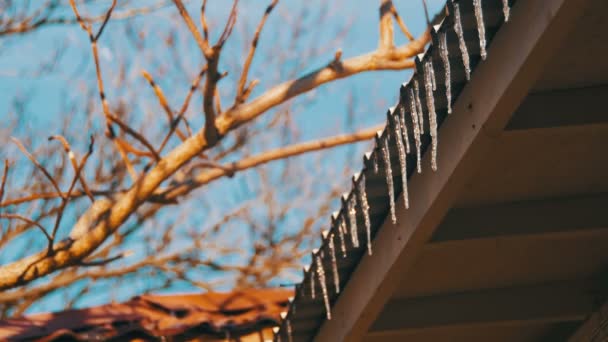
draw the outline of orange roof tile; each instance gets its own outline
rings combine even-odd
[[[289,297],[293,295],[292,290],[278,289],[250,289],[225,293],[213,292],[201,294],[155,295],[146,295],[135,297],[125,303],[113,303],[90,308],[52,313],[37,314],[25,317],[0,321],[0,340],[29,340],[52,341],[59,339],[76,340],[84,340],[117,338],[126,339],[138,338],[143,340],[156,339],[160,337],[184,338],[207,335],[222,337],[228,335],[234,337],[277,325],[280,320],[280,313],[286,310]]]

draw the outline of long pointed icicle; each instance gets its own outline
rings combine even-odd
[[[337,219],[338,221],[338,230],[340,241],[340,246],[342,254],[342,257],[345,258],[347,254],[346,253],[346,247],[344,235],[346,234],[346,229],[343,218],[339,215]]]
[[[356,204],[354,196],[352,196],[348,199],[347,203],[347,209],[349,221],[351,240],[354,247],[357,248],[359,247],[358,231],[356,215],[357,214],[356,209]]]
[[[405,106],[403,105],[401,106],[400,107],[399,118],[401,122],[400,121],[400,125],[402,136],[403,141],[405,142],[406,152],[408,155],[410,152],[410,146],[408,134],[408,131],[405,118]]]
[[[461,20],[459,7],[458,3],[454,3],[454,29],[458,37],[459,42],[459,46],[465,70],[465,75],[467,80],[470,80],[470,72],[471,74],[469,56],[464,36]]]
[[[390,151],[388,141],[388,135],[387,138],[383,140],[383,144],[381,149],[383,160],[384,158],[386,181],[387,185],[389,194],[389,202],[391,218],[392,223],[396,224],[395,200],[393,180],[392,169],[390,158]]]
[[[325,273],[322,263],[321,257],[318,254],[316,257],[316,269],[318,277],[319,282],[321,286],[323,299],[324,301],[326,312],[326,316],[328,320],[331,320],[331,308],[327,288]]]
[[[418,116],[415,102],[415,98],[412,89],[410,88],[408,93],[409,97],[410,109],[413,126],[414,136],[416,148],[417,173],[421,173],[421,133],[419,128],[418,120]]]
[[[432,59],[428,59],[430,60],[426,62],[429,66],[429,70],[432,87],[432,91],[436,91],[436,80],[434,71],[434,67],[432,61]]]
[[[316,299],[315,279],[314,275],[315,274],[311,272],[310,277],[311,296],[312,299]]]
[[[503,5],[503,9],[504,21],[506,22],[509,20],[510,12],[509,0],[502,0]]]
[[[420,98],[420,89],[418,80],[414,78],[414,83],[413,81],[414,87],[415,99],[416,113],[418,114],[418,118],[417,121],[419,126],[419,130],[421,135],[424,134],[424,120],[421,101]]]
[[[330,234],[328,243],[331,255],[332,269],[334,283],[335,293],[340,293],[340,282],[338,269],[337,262],[335,247],[334,238],[334,234]]]
[[[424,72],[425,80],[424,84],[426,92],[426,99],[428,111],[429,119],[430,132],[432,143],[432,158],[431,164],[433,171],[437,171],[437,119],[435,110],[433,90],[432,89],[432,63],[428,60],[424,65]]]
[[[289,342],[293,342],[293,334],[291,324],[289,319],[287,320],[286,321],[286,327],[287,331],[288,339]]]
[[[400,119],[398,116],[393,116],[395,135],[397,141],[397,145],[399,161],[401,170],[402,184],[403,189],[402,192],[404,200],[404,205],[407,210],[409,207],[409,199],[407,183],[407,160],[406,151],[403,142],[401,138],[402,135],[401,130],[406,129],[405,125],[402,129]]]
[[[440,55],[443,62],[446,93],[447,107],[447,111],[450,115],[452,111],[451,102],[451,71],[450,66],[448,49],[447,42],[447,34],[444,32],[439,33],[439,37]]]
[[[374,173],[378,174],[378,158],[377,153],[373,152],[372,155],[372,161]]]
[[[485,60],[487,56],[486,47],[485,28],[485,24],[483,18],[483,13],[481,4],[481,0],[473,0],[475,17],[476,17],[477,26],[479,38],[480,49],[480,53],[482,60]]]
[[[360,179],[357,184],[357,191],[362,212],[364,216],[364,222],[366,230],[367,246],[369,256],[372,255],[371,238],[371,223],[369,215],[369,205],[366,190],[366,181],[364,173],[361,173]]]
[[[290,309],[295,316],[296,313],[296,303],[294,301],[294,297],[290,297],[288,298],[289,304]]]

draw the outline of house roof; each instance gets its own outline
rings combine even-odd
[[[422,132],[419,138],[420,158],[433,153],[431,131],[438,129],[449,115],[448,111],[455,102],[468,80],[467,72],[472,75],[481,60],[482,53],[475,10],[472,0],[447,1],[445,8],[446,15],[440,24],[432,28],[433,41],[425,52],[416,58],[416,67],[410,81],[402,85],[398,92],[399,100],[395,106],[388,110],[385,128],[377,133],[375,148],[363,156],[363,169],[352,177],[353,186],[350,192],[343,195],[341,209],[332,215],[330,229],[323,233],[321,247],[313,252],[311,265],[304,270],[304,278],[296,288],[295,298],[276,340],[289,341],[311,341],[325,320],[331,318],[331,307],[336,301],[361,259],[368,253],[373,253],[371,242],[385,221],[391,220],[396,205],[404,205],[403,194],[403,175],[408,179],[417,172],[416,132],[414,119],[424,114]],[[496,33],[505,21],[507,11],[515,4],[515,0],[506,1],[508,8],[502,0],[482,1],[482,17],[487,49]],[[435,88],[432,92],[436,124],[436,129],[432,123],[425,88],[425,71],[428,67],[431,62],[435,81]],[[456,6],[459,14],[461,35],[456,33],[454,15]],[[417,95],[420,103],[413,103],[417,115],[412,115],[410,92]],[[405,123],[407,130],[407,143],[397,127]],[[449,64],[449,78],[446,83],[445,56]],[[447,56],[442,55],[442,39],[445,39]],[[399,156],[407,147],[409,143],[409,151],[402,161]],[[463,61],[461,41],[466,47],[467,55]],[[432,172],[429,165],[421,165],[422,172]],[[341,250],[341,235],[345,240],[345,254]],[[388,164],[384,157],[384,149],[389,151]],[[334,283],[336,272],[340,284]],[[325,303],[323,291],[327,293],[327,304]],[[359,239],[358,243],[353,243],[355,235]],[[322,285],[321,278],[325,278],[326,286]],[[367,203],[363,204],[363,195]]]
[[[388,112],[386,127],[379,134],[373,151],[365,155],[362,171],[354,176],[352,190],[343,196],[342,207],[332,218],[329,230],[323,234],[321,247],[313,252],[312,264],[307,268],[276,339],[281,341],[340,340],[393,341],[472,340],[543,340],[563,340],[607,297],[605,284],[593,279],[607,262],[608,216],[604,209],[608,192],[608,159],[602,147],[608,145],[608,119],[605,114],[608,75],[605,24],[608,3],[603,0],[538,0],[516,1],[486,0],[449,0],[446,7],[448,15],[433,31],[433,42],[424,55],[419,56],[412,80],[400,88],[398,104]],[[439,143],[438,172],[431,172],[433,144],[431,133],[432,106],[426,106],[427,102],[435,107]],[[420,157],[415,151],[413,109],[425,114]],[[430,92],[423,88],[429,61],[433,67],[437,85]],[[447,83],[441,44],[446,33],[450,76]],[[462,46],[466,47],[471,77],[468,81]],[[419,86],[421,106],[408,95]],[[404,164],[400,158],[406,141],[411,147]],[[482,63],[481,36],[486,40],[487,59]],[[402,140],[398,127],[405,122],[409,136]],[[406,183],[411,196],[407,210],[403,190]],[[417,160],[423,160],[422,175],[416,171]],[[347,241],[344,255],[341,250],[341,237]],[[457,16],[460,20],[462,35],[457,34]],[[366,255],[370,239],[373,255]],[[589,330],[594,334],[599,323]]]
[[[114,303],[82,309],[32,315],[25,317],[0,321],[0,340],[38,340],[42,341],[71,340],[79,341],[98,340],[122,340],[139,338],[145,340],[156,340],[166,338],[182,340],[189,337],[208,336],[223,338],[227,336],[236,337],[258,332],[276,326],[280,320],[280,313],[286,310],[292,291],[283,289],[250,289],[241,291],[225,292],[211,292],[199,294],[157,295],[144,295],[135,297],[125,303]]]

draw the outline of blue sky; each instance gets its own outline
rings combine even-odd
[[[95,81],[87,37],[76,24],[52,27],[22,36],[0,38],[0,127],[17,116],[22,124],[10,134],[21,137],[32,136],[32,146],[46,145],[46,136],[57,133],[59,118],[65,117],[70,100],[82,104],[86,97],[80,89],[93,89]],[[322,0],[308,2],[296,1],[281,1],[265,27],[249,79],[258,78],[262,81],[254,93],[254,97],[278,83],[304,74],[327,64],[333,57],[336,48],[340,48],[345,58],[373,51],[378,45],[378,2],[365,0],[332,2],[326,9]],[[407,70],[365,73],[321,87],[295,100],[293,108],[297,134],[284,138],[272,133],[251,146],[253,152],[295,142],[356,130],[384,122],[386,109],[397,101],[399,85],[408,80],[411,72]],[[189,85],[189,80],[176,72],[172,57],[159,42],[177,23],[165,19],[176,11],[171,7],[134,19],[134,25],[147,34],[145,49],[138,51],[129,44],[124,21],[110,22],[100,42],[100,55],[110,101],[119,97],[136,98],[133,103],[134,120],[148,111],[154,110],[164,116],[160,108],[147,105],[154,102],[153,94],[139,75],[143,68],[151,72],[173,102],[178,104]],[[194,193],[184,208],[192,213],[189,225],[202,225],[242,202],[254,198],[257,191],[255,176],[245,171],[233,179],[215,184]],[[350,179],[342,174],[342,167],[352,174],[361,168],[361,153],[371,145],[365,143],[298,158],[298,170],[313,174],[319,181],[311,185],[320,197],[332,183],[337,183],[346,191],[350,186]],[[220,67],[230,72],[220,87],[227,90],[222,96],[225,103],[229,101],[238,70],[231,70],[233,62],[242,64],[242,42],[247,42],[265,7],[259,0],[241,0],[236,28],[223,53],[225,61]],[[203,62],[197,46],[182,26],[177,41],[179,61],[192,76]],[[89,296],[76,306],[96,305],[111,299],[123,300],[148,288],[155,275],[118,286],[118,290],[110,296]],[[394,1],[398,11],[414,35],[418,35],[426,28],[421,0]],[[208,10],[212,33],[217,34],[229,9],[229,1],[209,1]],[[282,222],[284,231],[299,229],[307,212],[313,211],[319,202],[312,200],[308,207],[293,208]],[[287,184],[277,184],[276,196],[279,200],[290,201],[302,175],[294,174]],[[32,307],[29,312],[61,309],[65,293],[59,293]],[[111,85],[119,71],[116,66],[120,58],[129,60],[125,71],[128,86],[114,89]],[[6,137],[0,137],[0,157],[16,158],[18,163],[26,163],[7,143]],[[293,47],[290,40],[290,28],[299,20],[305,22],[302,39]],[[61,56],[53,71],[39,75],[34,73],[36,67],[53,59],[56,50]],[[92,113],[76,112],[70,129],[77,130],[89,114],[101,116],[98,104]],[[82,206],[76,205],[64,221],[63,231],[67,233]],[[110,1],[103,0],[88,8],[90,13],[99,13]],[[445,2],[438,0],[429,0],[430,14],[436,13]],[[194,290],[189,284],[177,284],[166,291],[171,292]],[[309,58],[302,58],[312,47],[331,47]],[[284,53],[282,65],[272,64],[277,56],[265,55],[265,51]],[[15,250],[0,250],[0,263],[10,260]],[[283,163],[267,165],[269,173],[277,175],[282,171]],[[170,213],[164,213],[159,222],[169,223],[177,218]],[[351,120],[346,114],[349,98],[353,99],[354,108]],[[407,42],[396,26],[395,34],[397,45]],[[314,21],[320,15],[319,11],[326,11],[328,18],[320,25]],[[74,146],[85,146],[88,136],[78,136]],[[203,273],[205,279],[222,278],[221,274]],[[199,127],[202,122],[200,115],[191,118],[195,127]],[[12,181],[16,184],[27,182],[25,178],[14,175]],[[289,281],[294,277],[285,277],[274,280],[274,285]],[[143,253],[142,248],[133,241],[130,246],[138,253]],[[14,104],[23,99],[25,106],[17,112]],[[197,1],[190,1],[191,13],[195,14]],[[251,241],[241,241],[243,248],[251,248]],[[150,2],[139,0],[130,2],[136,6]],[[81,285],[77,284],[65,292],[75,292]],[[345,33],[337,42],[332,42],[341,31]],[[12,248],[24,248],[26,240]],[[264,206],[259,207],[260,217],[264,215]],[[331,210],[339,207],[336,198]],[[329,222],[329,217],[315,228]],[[102,135],[100,123],[97,134]]]

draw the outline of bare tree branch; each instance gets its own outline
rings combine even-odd
[[[278,0],[274,0],[267,7],[262,18],[259,23],[254,34],[249,51],[244,64],[242,72],[237,85],[235,104],[236,105],[243,103],[246,99],[246,95],[250,93],[253,86],[251,85],[247,88],[247,92],[245,88],[249,71],[250,66],[256,51],[259,40],[260,35],[268,17],[278,2]]]
[[[377,50],[358,56],[344,59],[339,49],[328,64],[308,74],[271,87],[256,98],[247,101],[257,80],[247,83],[248,74],[262,28],[276,1],[271,3],[259,24],[236,87],[238,101],[224,112],[216,102],[219,98],[217,85],[222,75],[218,70],[221,49],[233,30],[236,21],[238,1],[234,0],[229,16],[215,46],[210,44],[204,1],[201,10],[202,35],[193,22],[181,0],[172,0],[206,60],[207,64],[193,82],[179,113],[173,113],[162,90],[148,77],[170,122],[169,128],[157,151],[143,133],[127,123],[123,116],[112,113],[106,98],[96,43],[111,17],[116,1],[105,14],[99,31],[95,34],[78,12],[74,0],[70,0],[77,21],[88,34],[94,61],[99,94],[107,127],[107,134],[121,156],[123,163],[111,163],[105,172],[99,171],[105,166],[98,167],[95,177],[98,183],[113,184],[108,190],[90,190],[91,197],[98,196],[88,210],[79,217],[66,240],[55,243],[51,253],[42,251],[0,267],[0,291],[23,285],[57,271],[70,272],[73,266],[113,259],[111,251],[122,243],[123,233],[119,229],[133,214],[154,213],[166,203],[176,203],[178,198],[214,180],[273,161],[368,139],[375,135],[376,127],[355,133],[286,146],[251,156],[248,152],[230,154],[240,148],[249,137],[263,129],[278,128],[281,134],[292,132],[290,112],[281,110],[269,118],[270,123],[260,128],[236,130],[241,126],[297,96],[330,82],[364,72],[379,70],[400,70],[414,66],[412,57],[421,52],[430,39],[429,31],[405,45],[396,47],[393,41],[393,17],[399,25],[400,20],[390,0],[382,0],[379,46]],[[34,195],[10,201],[23,203],[32,199],[61,197],[62,201],[51,238],[55,238],[56,231],[68,201],[87,192],[73,189],[86,160],[82,160],[67,192],[62,192],[57,185],[53,194],[46,189],[32,188]],[[193,93],[199,86],[204,73],[207,77],[203,89],[204,127],[192,134],[184,116]],[[267,228],[269,246],[261,250],[280,261],[268,261],[272,271],[244,270],[260,281],[274,274],[294,256],[282,260],[279,249],[274,248],[276,224]],[[182,120],[187,124],[188,136],[164,156],[159,156]],[[156,163],[147,164],[138,176],[127,153],[134,153],[133,162],[141,163],[140,157],[151,157]],[[154,264],[157,269],[174,274],[178,278],[187,278],[183,268],[174,268],[166,264]],[[206,157],[207,151],[218,145],[215,156],[228,156],[237,162],[225,164]],[[171,231],[165,229],[155,252],[161,251],[171,240]],[[232,131],[237,131],[236,139],[228,139],[228,148],[217,144]],[[268,213],[273,219],[280,220],[286,215],[287,206],[278,212]],[[140,150],[129,143],[124,134],[128,135],[143,145],[146,149]],[[127,190],[122,182],[127,172],[131,175],[132,183]],[[100,149],[100,156],[110,156],[112,151]],[[114,134],[112,125],[120,127],[120,137]],[[128,267],[121,267],[117,272],[132,272]],[[205,158],[202,163],[191,163],[198,157]],[[259,229],[259,224],[252,222],[252,230]],[[206,170],[196,173],[198,167],[206,167]],[[213,262],[208,267],[222,267]],[[256,264],[261,260],[256,258],[250,261]],[[180,256],[179,261],[186,262],[185,257]],[[286,238],[282,243],[293,243]],[[116,113],[127,113],[124,109]],[[90,273],[86,277],[97,276]]]

